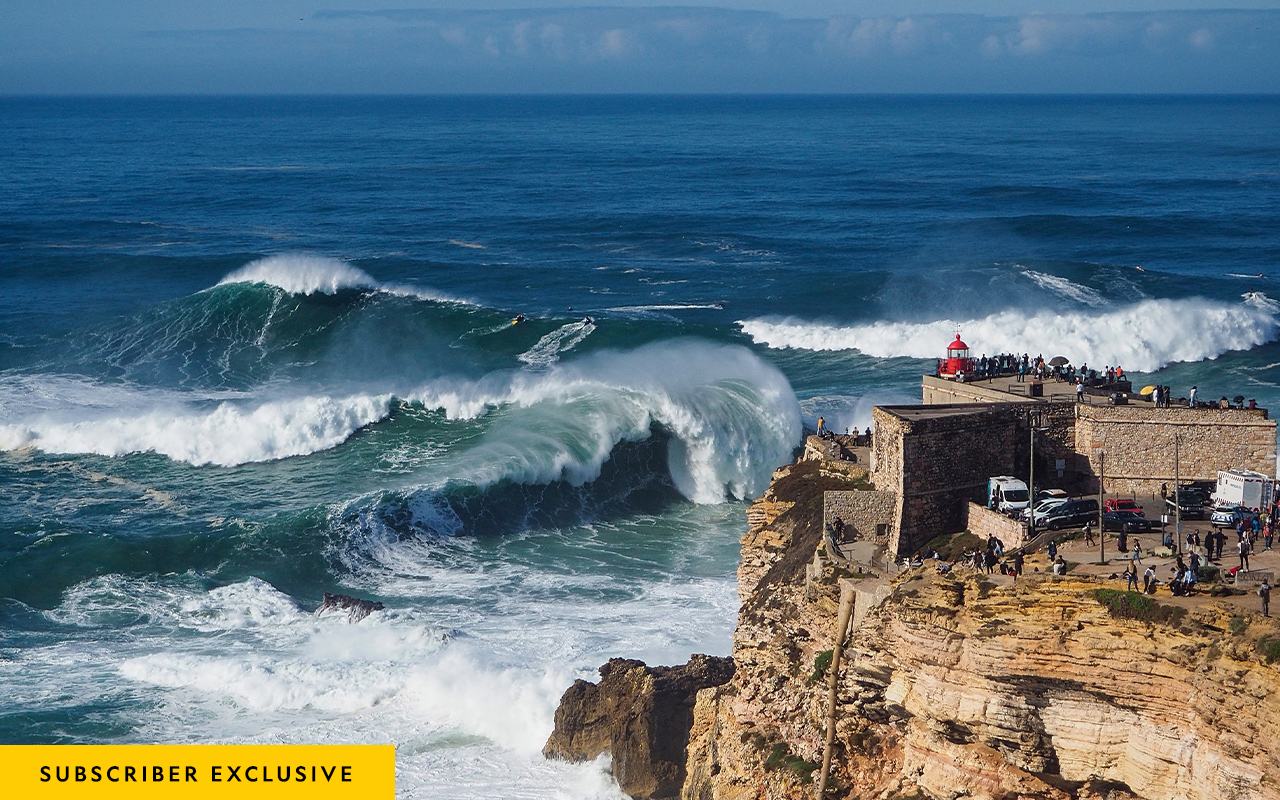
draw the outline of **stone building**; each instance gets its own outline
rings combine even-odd
[[[1277,428],[1265,409],[1157,407],[1147,403],[1087,396],[1078,402],[1073,388],[1065,384],[1045,384],[1036,388],[1009,380],[961,383],[926,375],[922,382],[923,405],[878,406],[874,410],[870,475],[877,497],[830,499],[829,517],[840,514],[839,502],[868,529],[860,535],[882,542],[891,555],[910,555],[937,535],[966,530],[969,502],[984,503],[988,477],[1010,474],[1027,480],[1033,447],[1037,485],[1061,487],[1076,494],[1097,492],[1100,475],[1109,494],[1153,493],[1174,481],[1175,468],[1181,480],[1214,480],[1219,469],[1242,468],[1274,475]]]

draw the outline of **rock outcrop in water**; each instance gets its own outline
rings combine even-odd
[[[343,594],[334,594],[326,592],[323,596],[322,604],[316,609],[315,616],[321,616],[332,611],[346,611],[348,615],[348,621],[352,623],[358,622],[376,611],[384,610],[385,606],[381,602],[371,601],[353,597]]]
[[[734,666],[731,658],[694,655],[686,665],[675,667],[647,667],[642,661],[614,658],[600,668],[601,681],[597,684],[578,679],[564,694],[555,716],[555,730],[543,750],[545,756],[574,761],[590,760],[606,752],[611,753],[613,774],[622,789],[635,798],[678,798],[685,779],[686,745],[693,720],[693,705],[698,691],[726,683],[733,676]]]
[[[942,575],[927,566],[894,578],[886,597],[858,615],[840,670],[835,745],[828,798],[974,798],[1260,800],[1280,799],[1280,668],[1280,631],[1271,620],[1209,597],[1178,607],[1167,597],[1125,596],[1096,581],[1031,574],[1015,582],[996,575]],[[825,732],[826,684],[841,582],[870,598],[869,579],[817,558],[815,487],[828,478],[804,465],[779,471],[772,490],[751,507],[739,574],[742,605],[734,641],[735,672],[727,683],[697,691],[680,795],[687,800],[814,797]],[[594,702],[626,706],[625,692]]]

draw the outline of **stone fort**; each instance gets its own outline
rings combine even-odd
[[[828,524],[839,518],[846,539],[872,540],[893,556],[909,556],[937,535],[964,531],[1007,532],[1016,538],[1009,546],[1021,544],[1020,526],[983,508],[988,477],[1007,474],[1028,480],[1033,454],[1036,485],[1064,488],[1074,494],[1097,493],[1100,482],[1107,495],[1131,496],[1157,493],[1162,485],[1195,480],[1216,480],[1218,470],[1236,468],[1276,474],[1276,423],[1265,409],[1241,407],[1192,407],[1182,402],[1163,407],[1128,393],[1087,393],[1078,397],[1074,386],[1064,382],[1024,382],[1011,378],[967,382],[940,376],[923,376],[921,405],[876,406],[873,411],[873,428],[865,475],[876,490],[826,492],[825,515]]]

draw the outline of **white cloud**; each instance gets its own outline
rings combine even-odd
[[[771,13],[707,8],[598,7],[477,11],[428,9],[322,12],[291,30],[249,29],[164,30],[120,33],[86,48],[11,48],[0,62],[0,92],[261,91],[349,92],[524,91],[892,92],[1007,91],[1045,92],[1172,91],[1267,92],[1280,84],[1280,11],[1252,11],[1047,14],[1001,17],[957,14],[796,19]]]

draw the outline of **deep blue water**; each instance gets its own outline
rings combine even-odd
[[[1125,368],[1203,397],[1243,394],[1275,408],[1280,397],[1280,306],[1280,99],[1275,98],[503,97],[495,98],[0,98],[0,664],[0,741],[391,741],[401,745],[399,791],[406,796],[613,796],[599,768],[544,764],[537,754],[560,690],[612,654],[680,662],[692,651],[727,652],[736,602],[733,576],[744,507],[820,413],[838,427],[867,425],[872,403],[918,398],[918,379],[958,328],[976,352],[1027,352]],[[309,616],[323,590],[379,598],[392,610],[358,625]],[[463,778],[494,762],[505,767],[478,784]]]

